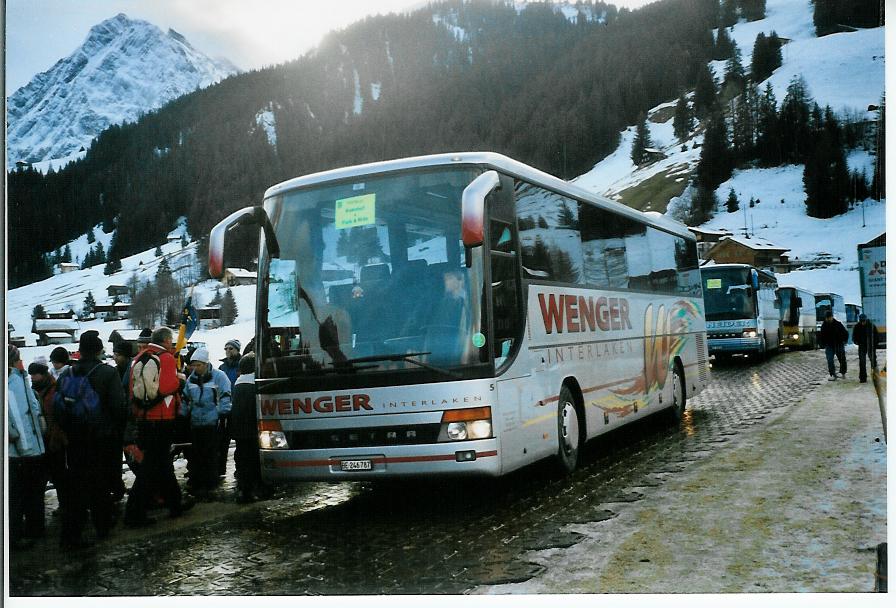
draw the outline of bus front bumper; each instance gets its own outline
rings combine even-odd
[[[709,354],[732,354],[755,353],[760,351],[762,342],[761,338],[715,338],[708,336],[708,344]]]
[[[327,449],[293,450],[260,450],[262,478],[267,482],[315,480],[346,481],[437,475],[482,476],[497,476],[501,474],[501,464],[498,452],[498,440],[494,438],[485,440],[433,444]]]

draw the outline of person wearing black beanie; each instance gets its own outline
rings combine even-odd
[[[51,365],[50,372],[54,379],[58,380],[59,376],[70,367],[69,365],[70,359],[68,350],[64,347],[58,345],[51,353],[49,358]]]
[[[66,549],[86,546],[81,532],[89,509],[98,539],[107,537],[114,523],[113,516],[112,495],[118,488],[121,477],[121,463],[122,437],[127,419],[127,404],[120,378],[115,369],[98,360],[104,345],[95,330],[82,333],[79,343],[80,359],[74,363],[70,371],[60,376],[56,389],[68,398],[81,398],[80,386],[86,381],[92,389],[99,403],[95,416],[84,420],[73,420],[65,416],[56,417],[67,437],[66,458],[68,465],[66,473],[66,485],[79,491],[69,493],[68,505],[62,504],[62,544]]]

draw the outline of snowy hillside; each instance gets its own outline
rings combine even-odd
[[[166,34],[152,24],[120,14],[93,27],[82,45],[47,71],[37,75],[8,98],[8,140],[7,161],[11,167],[18,161],[38,162],[70,156],[89,146],[94,137],[111,125],[136,120],[139,116],[195,89],[208,86],[236,72],[236,68],[227,62],[213,60],[191,46],[183,36],[170,29]]]
[[[31,312],[38,303],[48,311],[74,309],[77,313],[82,309],[88,293],[92,293],[98,305],[111,304],[112,300],[107,295],[107,287],[114,284],[123,285],[135,274],[143,282],[154,278],[162,259],[166,259],[176,278],[184,279],[183,273],[196,273],[201,262],[196,259],[196,242],[183,247],[179,241],[161,245],[163,257],[156,257],[153,249],[122,259],[122,270],[109,276],[103,275],[103,264],[86,269],[59,275],[7,292],[7,320],[14,326],[16,334],[25,336],[27,346],[22,349],[22,359],[27,363],[39,355],[48,356],[55,346],[35,346],[37,335],[31,333]],[[197,330],[191,339],[206,342],[213,357],[223,357],[223,347],[227,340],[235,338],[246,344],[254,334],[255,302],[255,286],[249,285],[232,288],[239,314],[234,325],[212,330]],[[106,352],[111,354],[112,346],[106,341],[114,330],[132,328],[127,320],[105,322],[99,319],[80,323],[80,332],[96,330],[106,345]],[[211,301],[221,283],[215,279],[197,283],[193,293],[194,304],[203,305]],[[67,344],[68,350],[77,350],[77,344]]]
[[[855,246],[884,232],[886,221],[885,203],[869,199],[843,215],[825,221],[806,217],[802,178],[803,165],[738,171],[715,191],[721,206],[704,228],[728,230],[743,237],[745,226],[752,238],[789,248],[790,260],[809,260],[830,257],[836,263],[824,269],[798,271],[779,275],[779,283],[802,287],[816,292],[831,291],[842,294],[848,302],[861,303]],[[840,116],[877,117],[868,107],[879,103],[884,91],[884,27],[815,38],[811,0],[768,0],[766,18],[755,22],[739,22],[729,34],[742,53],[744,64],[748,66],[757,34],[774,32],[788,41],[782,48],[783,64],[768,78],[779,104],[783,101],[789,82],[798,75],[805,80],[809,95],[822,107],[829,105]],[[674,99],[651,110],[647,123],[653,145],[664,153],[664,159],[637,168],[630,159],[636,126],[623,131],[618,149],[573,181],[580,187],[612,198],[652,177],[665,175],[683,185],[699,162],[702,131],[683,144],[673,136],[671,111],[675,103]],[[853,150],[848,157],[849,169],[872,175],[874,159],[866,150]],[[723,204],[733,188],[741,204],[741,211],[728,214]],[[667,213],[673,214],[689,202],[687,190],[681,197],[670,200]],[[724,70],[724,62],[711,62],[718,78]],[[750,197],[761,202],[749,209]]]

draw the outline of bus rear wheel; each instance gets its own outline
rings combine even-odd
[[[686,388],[684,376],[680,363],[676,361],[673,363],[671,380],[672,404],[667,410],[671,419],[676,422],[681,421],[684,415],[686,407]]]
[[[561,389],[558,410],[557,424],[558,428],[558,449],[555,459],[556,468],[561,475],[570,475],[576,468],[578,461],[581,440],[579,415],[572,392],[565,384]]]

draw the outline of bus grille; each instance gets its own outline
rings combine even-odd
[[[703,334],[696,334],[696,340],[698,376],[701,382],[704,386],[709,383],[708,368],[709,368],[706,341]]]
[[[317,431],[293,431],[285,433],[291,449],[319,449],[428,444],[437,443],[441,426],[440,422],[432,424],[408,425],[390,427],[375,427],[344,429],[333,429]]]

